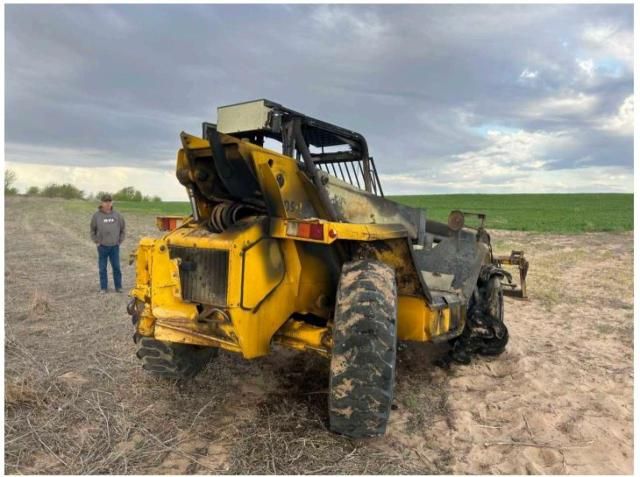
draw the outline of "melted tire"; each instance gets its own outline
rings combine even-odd
[[[504,323],[504,299],[500,276],[494,275],[483,281],[479,281],[478,286],[470,301],[464,330],[460,336],[452,340],[452,348],[448,356],[443,363],[446,368],[451,360],[461,364],[470,364],[472,354],[488,356],[496,356],[501,354],[505,351],[509,338],[508,330]]]
[[[478,350],[479,354],[489,356],[496,356],[502,354],[505,350],[509,339],[508,330],[504,324],[504,297],[500,277],[498,276],[492,276],[486,284],[483,291],[485,308],[485,315],[489,324],[493,332],[492,338],[486,341],[483,347]]]
[[[499,276],[492,276],[484,287],[485,303],[485,310],[488,315],[502,323],[504,320],[504,300],[503,291],[500,278]]]
[[[330,430],[354,438],[371,437],[384,434],[391,409],[394,388],[397,342],[397,290],[394,270],[385,264],[372,260],[360,260],[344,264],[338,289],[334,319],[333,338],[334,343],[331,360],[329,406]]]
[[[218,348],[205,347],[160,341],[152,338],[140,336],[133,336],[137,346],[136,356],[142,361],[142,368],[154,376],[172,379],[191,379],[206,367],[210,360],[218,355]]]

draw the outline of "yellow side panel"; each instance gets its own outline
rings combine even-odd
[[[285,276],[267,296],[256,309],[248,310],[241,308],[229,308],[228,311],[234,326],[244,358],[251,358],[267,354],[269,352],[271,339],[274,334],[287,320],[295,310],[296,298],[298,291],[298,285],[300,273],[300,263],[294,240],[282,240],[280,243],[285,263]]]
[[[189,304],[182,301],[178,266],[176,260],[170,259],[168,249],[161,240],[155,242],[153,253],[153,266],[151,280],[152,285],[151,290],[151,303],[153,315],[157,318],[180,317],[194,320],[197,315],[197,309],[195,305]]]
[[[278,245],[278,241],[274,239],[264,239],[254,244],[244,252],[243,271],[242,302],[242,308],[251,309],[257,306],[276,285],[281,282],[284,276],[284,266],[280,249]]]
[[[336,257],[332,255],[331,249],[322,245],[308,244],[297,242],[296,247],[302,264],[298,292],[295,298],[297,311],[301,313],[311,313],[325,318],[329,318],[333,310],[335,294],[340,273],[341,266]]]
[[[247,143],[240,143],[239,147],[241,152],[247,156],[251,156],[254,162],[256,169],[260,170],[263,164],[270,168],[274,178],[278,181],[279,192],[283,201],[286,217],[291,218],[300,219],[317,216],[318,215],[311,203],[307,194],[298,176],[299,169],[296,161],[288,156],[284,156],[273,151],[263,149]]]
[[[135,297],[142,302],[150,302],[150,290],[149,286],[150,278],[150,271],[152,268],[152,254],[154,242],[154,239],[147,237],[141,238],[141,240],[135,254],[136,280],[136,287],[131,291],[131,296]]]
[[[398,296],[398,337],[400,340],[413,341],[431,341],[439,337],[446,338],[445,334],[456,332],[452,328],[451,309],[447,307],[442,309],[434,310],[430,309],[424,299],[412,296]],[[459,307],[456,310],[456,317],[458,331],[461,331],[465,320],[464,316],[458,316],[464,310]]]
[[[425,300],[420,298],[411,296],[398,296],[398,339],[410,341],[427,341],[429,337],[426,331],[426,323],[430,315],[430,311],[427,306]]]

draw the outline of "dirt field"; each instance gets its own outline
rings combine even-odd
[[[442,370],[430,364],[443,348],[411,345],[399,353],[396,400],[386,437],[355,442],[326,432],[327,362],[319,357],[277,349],[271,356],[248,362],[233,354],[221,352],[220,357],[192,382],[181,386],[144,375],[135,357],[131,323],[125,309],[127,295],[98,295],[96,248],[88,239],[89,213],[74,213],[64,202],[19,198],[7,198],[5,230],[5,468],[6,473],[154,473],[332,474],[531,473],[633,473],[633,233],[595,233],[572,236],[494,232],[495,248],[500,253],[523,247],[531,263],[528,303],[507,299],[505,316],[512,337],[506,353],[496,358],[477,358],[471,365]],[[128,214],[128,238],[122,251],[125,288],[133,283],[133,267],[128,267],[126,256],[142,235],[155,234],[152,218]]]

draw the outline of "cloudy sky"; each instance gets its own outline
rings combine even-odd
[[[5,16],[5,155],[8,166],[18,173],[18,189],[55,182],[71,182],[86,191],[113,190],[129,185],[173,201],[187,198],[174,176],[175,156],[181,130],[199,134],[201,121],[216,121],[216,106],[265,97],[294,109],[365,134],[387,193],[530,192],[633,191],[633,5],[408,5],[404,6],[366,5],[6,5]]]

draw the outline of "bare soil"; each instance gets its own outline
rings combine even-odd
[[[494,231],[494,249],[500,253],[523,248],[531,263],[528,302],[507,298],[505,318],[512,338],[504,355],[493,358],[477,357],[471,365],[442,370],[431,365],[434,358],[445,352],[442,346],[410,344],[399,353],[395,402],[386,436],[358,442],[327,432],[327,360],[278,348],[269,357],[248,361],[226,351],[192,382],[182,384],[155,379],[143,373],[134,354],[131,323],[126,312],[127,294],[98,295],[97,252],[88,238],[89,213],[76,211],[65,202],[16,197],[6,199],[5,250],[5,472],[37,474],[185,474],[189,473],[222,474],[399,474],[480,473],[627,474],[633,472],[633,233],[560,235]],[[128,238],[121,250],[125,287],[134,284],[134,270],[127,265],[127,255],[143,235],[157,235],[150,216],[127,214]]]

